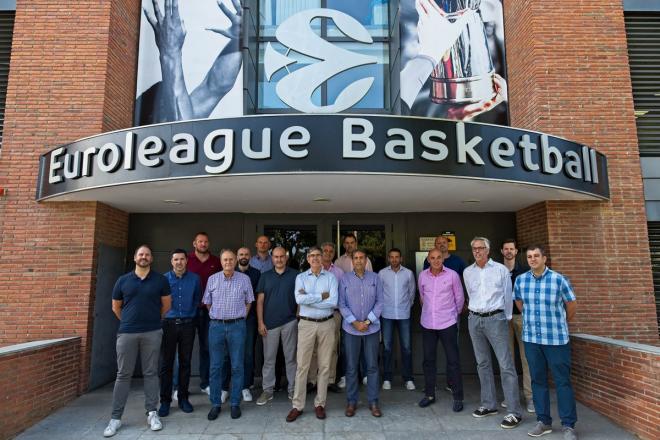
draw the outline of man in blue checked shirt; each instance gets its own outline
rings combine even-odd
[[[382,413],[379,407],[379,370],[378,363],[380,320],[384,305],[382,282],[376,273],[366,270],[367,256],[363,250],[355,250],[352,256],[353,271],[344,274],[339,284],[339,309],[344,319],[342,327],[346,357],[346,378],[347,406],[344,414],[349,418],[355,415],[359,395],[358,380],[358,367],[361,349],[363,350],[366,363],[367,385],[367,394],[370,411],[374,417],[381,417]]]
[[[533,398],[537,416],[537,424],[528,434],[534,438],[551,432],[550,402],[547,370],[550,369],[556,386],[558,407],[565,440],[577,440],[574,428],[577,419],[576,404],[570,378],[571,361],[568,322],[572,320],[576,312],[576,298],[568,279],[562,275],[546,267],[547,258],[543,246],[533,245],[527,248],[527,261],[531,269],[517,278],[514,287],[514,299],[523,316],[523,340],[531,377]]]
[[[201,283],[198,275],[186,270],[187,264],[187,252],[182,249],[177,249],[172,252],[171,260],[172,270],[165,274],[170,286],[172,301],[172,305],[162,321],[163,332],[161,350],[162,355],[160,369],[160,397],[161,405],[158,412],[160,417],[168,417],[172,400],[173,376],[173,365],[177,351],[179,364],[178,373],[178,404],[181,410],[186,413],[194,412],[188,398],[188,388],[191,370],[191,363],[195,334],[195,319],[197,315],[197,307],[201,300]]]

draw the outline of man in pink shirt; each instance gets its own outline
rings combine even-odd
[[[429,268],[420,273],[418,281],[422,310],[420,323],[423,331],[423,346],[424,354],[423,367],[425,378],[425,396],[419,403],[419,407],[427,407],[435,402],[435,392],[437,376],[437,370],[436,359],[438,338],[442,343],[447,361],[447,368],[448,382],[452,384],[453,404],[452,410],[457,413],[463,409],[463,388],[460,365],[457,336],[459,315],[463,307],[464,301],[463,289],[458,273],[444,266],[441,252],[435,248],[428,253]]]

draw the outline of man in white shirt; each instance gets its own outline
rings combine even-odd
[[[499,365],[502,385],[509,412],[501,423],[501,428],[513,428],[519,425],[522,419],[522,411],[519,398],[517,373],[509,347],[509,334],[508,323],[512,317],[512,290],[509,270],[503,265],[489,258],[490,244],[489,239],[482,237],[476,237],[470,242],[475,262],[464,270],[463,276],[469,298],[469,314],[468,323],[477,365],[481,388],[481,406],[473,412],[473,416],[479,418],[498,413],[494,377],[491,362],[490,347],[495,352]]]

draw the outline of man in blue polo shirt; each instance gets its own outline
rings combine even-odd
[[[112,294],[112,310],[120,321],[116,345],[118,371],[113,393],[112,417],[104,432],[105,437],[114,436],[121,425],[121,419],[130,389],[130,385],[138,354],[140,355],[144,380],[145,408],[148,413],[147,423],[152,431],[163,429],[156,410],[159,394],[158,366],[162,334],[161,319],[171,307],[170,285],[164,276],[150,269],[153,259],[150,247],[143,244],[136,249],[134,256],[135,270],[120,277],[115,284]]]
[[[548,378],[547,370],[550,369],[556,387],[558,410],[565,440],[577,440],[574,427],[577,420],[576,403],[570,379],[571,360],[568,322],[572,320],[576,312],[576,298],[569,281],[562,275],[546,267],[547,258],[543,246],[533,245],[527,248],[526,257],[531,270],[517,277],[514,287],[514,299],[523,316],[523,332],[522,336],[530,372],[534,405],[537,415],[537,424],[528,434],[534,438],[552,432]]]
[[[182,249],[175,249],[172,254],[171,260],[172,270],[165,274],[170,286],[172,294],[172,306],[165,316],[162,323],[163,334],[161,350],[162,354],[160,372],[161,405],[158,413],[160,417],[168,417],[172,400],[173,366],[177,351],[179,364],[178,373],[178,404],[181,410],[186,413],[192,412],[193,408],[188,399],[188,391],[191,369],[191,360],[195,335],[195,319],[197,315],[197,307],[201,299],[201,283],[198,275],[187,270],[187,252]]]

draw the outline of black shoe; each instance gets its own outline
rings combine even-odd
[[[209,421],[210,420],[214,420],[217,419],[221,411],[221,407],[219,406],[213,406],[209,412],[207,417]]]
[[[189,413],[193,412],[194,409],[190,402],[186,399],[184,400],[179,400],[178,407],[185,413]]]
[[[161,417],[166,417],[169,415],[170,411],[170,402],[162,402],[160,407],[158,411],[158,416]]]
[[[480,418],[485,417],[499,413],[497,409],[488,409],[484,407],[480,407],[472,413],[473,417]]]
[[[463,402],[462,400],[455,400],[454,399],[452,408],[453,412],[460,412],[464,409]]]
[[[316,388],[316,384],[311,383],[307,383],[306,389],[307,393],[311,393],[315,391],[317,387]]]
[[[231,418],[233,419],[237,419],[241,417],[241,410],[239,406],[231,406]]]
[[[341,391],[337,384],[333,383],[332,383],[328,385],[327,389],[330,391],[334,393],[340,393]]]
[[[426,396],[417,404],[421,407],[424,408],[430,406],[428,405],[434,404],[436,400],[435,397],[427,396]]]
[[[501,427],[507,429],[515,428],[517,426],[521,423],[522,419],[513,414],[510,414],[506,415],[501,423]]]

